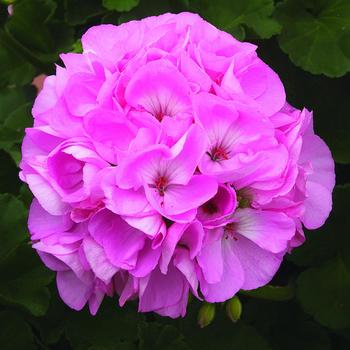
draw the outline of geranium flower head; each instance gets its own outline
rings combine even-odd
[[[334,163],[328,147],[313,131],[312,112],[296,110],[287,103],[284,88],[277,74],[258,57],[255,45],[240,42],[230,35],[219,30],[194,13],[160,15],[118,25],[101,25],[90,28],[82,37],[83,52],[79,54],[65,54],[61,56],[64,66],[57,66],[55,75],[47,77],[33,107],[34,126],[27,129],[22,148],[21,179],[28,184],[35,197],[31,206],[28,225],[33,245],[45,265],[57,273],[57,284],[60,297],[72,308],[80,311],[87,303],[92,314],[96,313],[105,296],[118,298],[121,307],[129,300],[137,299],[140,313],[152,311],[172,318],[185,315],[189,294],[208,302],[222,302],[231,298],[241,289],[248,290],[263,286],[271,280],[281,264],[284,255],[303,242],[303,225],[311,230],[320,226],[326,221],[332,206],[331,194],[334,186]]]

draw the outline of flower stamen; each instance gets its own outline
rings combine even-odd
[[[224,229],[225,236],[226,240],[228,238],[233,238],[236,242],[238,239],[236,233],[235,227],[234,223],[230,223],[226,225]]]
[[[217,161],[228,160],[229,158],[229,151],[224,147],[219,145],[213,147],[210,152],[207,152],[207,154],[213,161]]]
[[[168,180],[167,178],[163,176],[159,176],[159,177],[155,179],[154,184],[149,184],[149,187],[154,188],[158,190],[160,196],[164,196],[164,194],[168,186],[169,181]]]

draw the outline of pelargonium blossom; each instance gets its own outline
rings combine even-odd
[[[283,86],[277,74],[257,56],[255,45],[240,41],[214,27],[194,13],[160,15],[118,25],[101,25],[90,28],[82,37],[83,54],[71,53],[60,55],[64,66],[57,66],[55,75],[47,77],[33,107],[34,126],[27,129],[22,148],[21,179],[27,183],[35,198],[31,205],[28,224],[33,246],[46,266],[57,272],[57,285],[60,296],[72,309],[81,310],[87,303],[92,314],[96,313],[105,296],[116,296],[121,306],[129,300],[137,299],[140,312],[153,311],[169,317],[185,316],[189,294],[209,302],[222,302],[231,298],[240,290],[251,290],[267,284],[277,272],[284,256],[304,241],[303,227],[315,229],[323,225],[331,210],[334,181],[334,163],[328,147],[314,132],[312,113],[306,109],[298,110],[288,104]]]

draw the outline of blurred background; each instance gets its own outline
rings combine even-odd
[[[350,225],[348,212],[350,193],[350,75],[350,0],[344,0],[105,0],[0,0],[0,326],[0,348],[18,350],[45,349],[114,350],[159,350],[221,349],[250,350],[309,350],[350,349]],[[31,248],[26,223],[31,194],[18,178],[21,142],[25,128],[32,125],[31,106],[46,76],[54,73],[56,63],[60,65],[59,52],[81,52],[80,38],[89,27],[103,23],[119,24],[131,20],[168,12],[178,13],[184,11],[196,12],[218,27],[234,35],[237,39],[250,41],[257,45],[260,57],[278,73],[285,86],[289,103],[298,108],[304,107],[314,111],[315,130],[329,145],[336,163],[337,186],[334,192],[334,209],[324,228],[307,233],[307,242],[286,258],[278,273],[270,285],[251,292],[239,293],[238,298],[226,304],[206,305],[194,300],[190,301],[187,318],[174,320],[151,314],[137,314],[136,304],[130,303],[123,309],[119,308],[115,299],[106,300],[97,316],[93,317],[85,310],[76,313],[64,305],[57,295],[53,273],[45,268]]]

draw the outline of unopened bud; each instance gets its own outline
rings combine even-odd
[[[203,303],[199,311],[198,316],[198,323],[201,328],[203,328],[209,325],[213,320],[215,316],[215,304],[209,303]]]
[[[226,303],[226,308],[227,314],[229,317],[233,322],[237,322],[240,318],[242,313],[242,306],[241,302],[237,296],[235,296]]]

